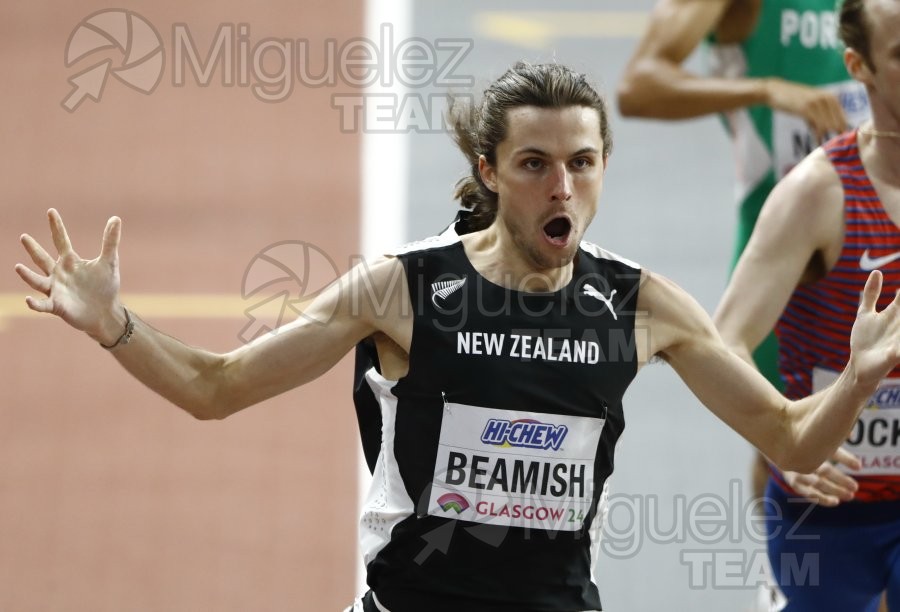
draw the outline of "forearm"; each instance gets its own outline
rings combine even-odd
[[[110,352],[127,371],[149,388],[198,419],[220,418],[234,411],[220,403],[224,386],[224,356],[189,346],[155,329],[143,321],[132,312],[130,316],[134,324],[134,331],[128,343],[114,347]],[[109,317],[102,336],[94,339],[104,344],[113,344],[125,328],[124,310],[117,310],[116,315]]]
[[[751,465],[750,479],[753,495],[758,498],[764,496],[769,476],[768,460],[764,454],[757,449]],[[729,337],[722,328],[719,328],[723,338],[730,350],[750,366],[757,368],[752,354],[753,349],[745,339],[738,334],[731,334],[735,337]],[[719,327],[720,321],[716,320],[716,326]],[[730,327],[725,326],[728,331],[732,331]]]
[[[692,74],[669,62],[648,59],[637,61],[630,69],[618,92],[619,111],[625,116],[664,119],[688,119],[768,103],[767,79],[741,78],[737,79],[700,77]]]
[[[121,235],[121,220],[114,216],[108,221],[101,246],[101,255],[93,260],[82,260],[74,251],[57,210],[47,211],[54,243],[60,255],[56,261],[33,238],[24,234],[21,241],[42,275],[19,263],[15,269],[27,284],[45,297],[26,296],[28,307],[39,312],[52,313],[106,347],[128,372],[154,391],[199,419],[221,418],[312,380],[334,366],[358,341],[380,330],[408,351],[413,328],[402,262],[389,256],[355,268],[320,292],[304,306],[301,317],[224,355],[189,346],[158,331],[131,314],[133,329],[128,325],[129,312],[119,303],[118,246]]]
[[[859,381],[852,361],[845,369],[834,384],[815,394],[793,402],[789,408],[795,415],[792,421],[795,452],[785,460],[789,465],[778,465],[783,469],[788,469],[799,472],[812,472],[824,461],[845,441],[856,421],[860,412],[877,387],[877,382],[867,383]]]

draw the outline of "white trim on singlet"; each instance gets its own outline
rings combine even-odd
[[[409,243],[391,251],[391,255],[401,255],[419,251],[423,251],[452,245],[460,241],[460,236],[456,234],[452,226],[439,235],[432,236],[415,242]]]
[[[582,240],[579,246],[588,253],[598,258],[608,260],[616,261],[622,263],[638,270],[642,267],[637,263],[633,261],[606,250],[593,243]]]
[[[395,430],[398,399],[391,393],[396,381],[387,380],[372,367],[366,374],[366,379],[377,399],[381,408],[382,418],[382,443],[374,471],[371,484],[363,506],[360,521],[360,545],[366,567],[390,541],[393,528],[414,513],[414,504],[407,492],[402,480],[394,451]]]
[[[722,114],[728,125],[728,130],[731,136],[735,157],[735,200],[741,204],[775,167],[774,160],[770,149],[759,134],[747,108],[739,108]],[[746,53],[740,44],[714,44],[709,47],[709,76],[730,79],[739,79],[747,77],[749,68]]]
[[[609,509],[609,488],[610,476],[604,482],[601,494],[598,502],[597,511],[587,531],[591,539],[590,554],[590,561],[591,569],[590,574],[593,585],[600,591],[598,575],[598,560],[600,556],[600,548],[602,541],[603,532],[607,524]]]

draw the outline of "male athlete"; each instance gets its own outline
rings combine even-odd
[[[188,346],[152,328],[118,301],[121,221],[114,216],[106,225],[99,258],[86,262],[74,252],[58,212],[48,212],[56,258],[26,234],[21,239],[37,270],[18,264],[17,272],[41,296],[25,298],[30,309],[57,315],[110,350],[122,366],[148,386],[198,419],[219,419],[312,380],[329,369],[365,337],[376,342],[381,371],[370,376],[383,416],[381,449],[361,521],[363,549],[371,590],[355,608],[396,612],[600,610],[601,604],[593,567],[591,532],[603,483],[612,471],[615,443],[625,424],[621,398],[639,369],[654,355],[668,362],[707,407],[784,469],[812,471],[846,438],[867,398],[900,360],[900,304],[897,300],[876,313],[882,275],[873,271],[862,294],[847,366],[825,392],[798,400],[786,400],[757,371],[728,349],[702,308],[675,284],[581,239],[596,213],[611,141],[605,102],[584,77],[562,66],[517,64],[486,89],[481,105],[456,113],[457,142],[471,163],[471,175],[458,188],[458,197],[481,229],[465,235],[423,242],[353,269],[320,294],[300,319],[231,352],[219,354]]]

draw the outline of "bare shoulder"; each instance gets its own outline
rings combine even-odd
[[[789,240],[795,240],[799,237],[810,241],[815,250],[833,250],[841,244],[843,236],[843,188],[838,174],[822,148],[818,148],[805,158],[786,175],[773,189],[760,214],[755,231],[775,238],[781,236]]]
[[[641,288],[638,297],[638,311],[644,315],[647,322],[647,341],[645,345],[646,355],[642,363],[655,355],[669,360],[673,350],[684,342],[719,337],[709,315],[697,301],[685,290],[672,280],[660,274],[643,269],[642,273]]]
[[[842,187],[840,179],[835,169],[822,147],[816,149],[793,168],[776,186],[772,193],[778,196],[780,200],[788,200],[792,207],[802,210],[814,210],[819,204],[818,200],[826,197],[832,200],[842,201]]]
[[[358,280],[381,283],[387,282],[399,275],[405,275],[402,263],[399,258],[393,255],[383,255],[367,259],[355,266],[351,272]]]
[[[391,255],[384,255],[367,260],[357,265],[345,276],[341,288],[341,304],[348,316],[361,318],[366,321],[377,331],[385,334],[401,347],[408,349],[411,336],[411,305],[405,269],[399,258]]]

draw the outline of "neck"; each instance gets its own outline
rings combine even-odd
[[[465,237],[463,241],[468,256],[474,268],[487,280],[497,285],[518,291],[540,293],[557,291],[566,285],[571,279],[573,271],[572,261],[560,262],[560,266],[542,265],[517,245],[508,233],[498,228],[501,224],[496,222],[488,228]]]

